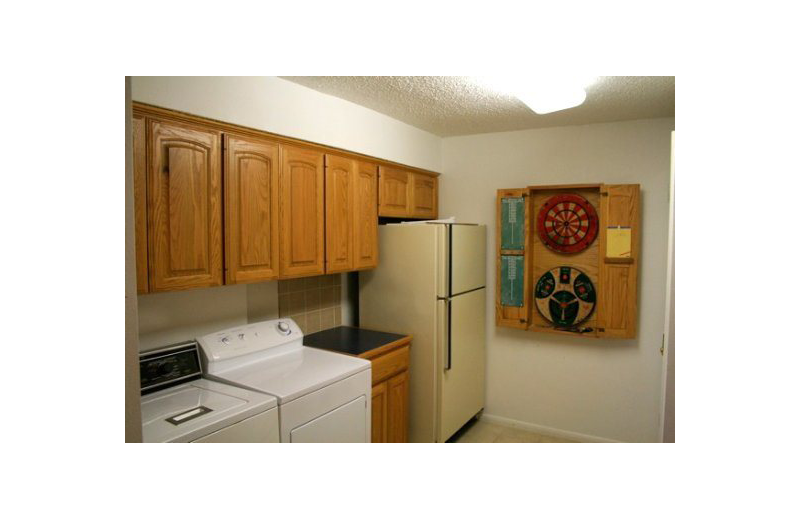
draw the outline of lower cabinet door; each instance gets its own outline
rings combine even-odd
[[[388,387],[387,381],[372,387],[372,412],[371,416],[372,422],[371,428],[372,434],[371,438],[373,443],[387,443],[388,399],[387,391]]]
[[[405,371],[391,378],[386,382],[387,386],[388,402],[388,417],[387,442],[406,443],[408,427],[407,421],[408,413],[408,371]]]

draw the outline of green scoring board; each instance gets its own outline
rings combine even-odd
[[[520,255],[501,255],[501,305],[508,306],[523,307],[524,281],[524,256]]]
[[[507,197],[501,199],[501,249],[508,250],[523,250],[524,247],[525,197]]]

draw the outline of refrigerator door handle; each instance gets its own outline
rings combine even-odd
[[[451,332],[451,321],[452,315],[451,311],[452,307],[452,300],[449,298],[446,299],[447,311],[447,338],[445,367],[444,370],[447,371],[451,369],[452,365]]]

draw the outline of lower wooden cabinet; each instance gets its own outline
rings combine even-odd
[[[371,436],[372,443],[383,443],[387,442],[388,420],[388,409],[387,394],[388,382],[383,382],[372,387],[372,408],[371,415],[372,419]]]
[[[409,387],[408,382],[409,372],[406,370],[386,380],[388,397],[387,400],[387,442],[399,443],[403,443],[407,442],[408,427],[408,397]]]
[[[377,349],[381,353],[371,358],[372,366],[372,443],[399,442],[407,442],[408,428],[409,354],[410,342],[406,340],[395,345],[387,347],[391,350]]]

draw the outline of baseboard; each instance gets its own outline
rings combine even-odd
[[[597,443],[616,443],[621,441],[559,429],[544,426],[487,414],[484,413],[479,417],[487,422],[515,428],[549,436],[582,442]]]

